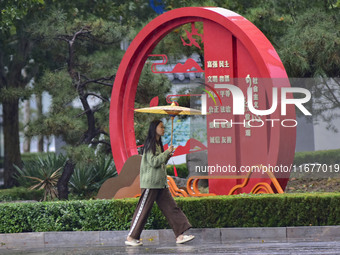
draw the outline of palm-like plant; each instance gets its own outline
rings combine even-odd
[[[73,174],[70,179],[69,184],[71,190],[73,194],[75,194],[81,198],[84,198],[92,195],[92,194],[96,189],[94,180],[96,176],[93,166],[89,165],[82,164],[78,164],[75,169]]]
[[[72,193],[77,195],[81,197],[89,197],[96,193],[104,182],[109,178],[116,176],[117,174],[116,168],[112,156],[96,156],[94,161],[86,164],[82,163],[77,165],[69,183]]]
[[[96,190],[98,191],[102,184],[108,179],[114,177],[118,175],[114,161],[112,157],[113,156],[99,156],[101,157],[97,157],[95,162],[94,163],[93,167],[96,174],[94,180],[96,184]]]
[[[39,156],[36,160],[32,161],[26,162],[21,169],[14,165],[18,173],[15,177],[18,181],[20,185],[26,187],[30,189],[35,189],[44,190],[44,200],[53,199],[57,196],[57,191],[56,186],[59,179],[61,175],[61,171],[67,159],[61,154],[58,155],[54,154],[49,154],[46,156]]]
[[[46,201],[48,199],[52,199],[57,198],[58,195],[56,186],[59,179],[61,175],[61,171],[62,167],[61,167],[56,170],[50,175],[45,175],[45,178],[42,179],[37,177],[27,176],[23,176],[23,177],[31,179],[38,182],[38,183],[28,188],[32,190],[36,189],[40,190],[44,189],[44,199],[42,200]]]

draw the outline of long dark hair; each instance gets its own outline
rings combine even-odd
[[[160,138],[158,142],[156,139],[156,129],[158,125],[163,121],[160,120],[153,120],[150,124],[148,134],[146,139],[144,143],[143,153],[147,153],[150,149],[155,156],[156,148],[156,144],[159,144],[161,147],[161,151],[164,152],[164,150],[161,138]]]

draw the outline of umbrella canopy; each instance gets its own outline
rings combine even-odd
[[[179,115],[201,115],[201,111],[198,110],[185,107],[178,106],[174,103],[170,104],[172,105],[160,106],[149,107],[145,108],[135,109],[136,112],[152,113],[157,114],[167,114],[172,116]]]
[[[170,105],[149,107],[145,108],[135,109],[136,112],[150,113],[159,114],[167,114],[171,116],[172,123],[171,130],[171,144],[172,146],[173,136],[173,121],[175,116],[178,115],[201,115],[201,111],[194,109],[183,107],[177,106],[174,102]]]

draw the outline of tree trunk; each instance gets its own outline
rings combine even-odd
[[[43,135],[39,135],[38,138],[38,152],[44,152],[44,137]]]
[[[46,152],[51,152],[49,150],[51,143],[51,137],[50,136],[46,136],[47,147],[46,148]]]
[[[69,190],[68,189],[68,183],[74,171],[75,165],[75,164],[71,159],[67,160],[62,174],[58,181],[57,186],[58,192],[58,196],[60,200],[64,200],[68,199]]]
[[[31,117],[31,112],[30,101],[29,99],[25,101],[24,106],[24,131],[26,131],[28,127],[27,127],[30,121]],[[31,138],[25,136],[23,144],[23,152],[26,153],[30,152],[31,144]]]
[[[4,184],[5,188],[10,188],[18,184],[16,180],[12,177],[16,172],[16,171],[13,165],[14,164],[20,167],[22,166],[21,159],[20,151],[19,128],[19,114],[18,99],[13,99],[9,100],[5,100],[3,103],[3,116],[4,124],[3,122],[4,132],[4,151],[5,149],[4,158]]]
[[[38,94],[37,96],[36,94],[37,111],[37,118],[40,119],[38,118],[42,117],[43,112],[42,95],[43,94]],[[42,135],[38,136],[38,152],[44,152],[44,137],[45,136]]]

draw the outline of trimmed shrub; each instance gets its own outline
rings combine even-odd
[[[40,201],[43,197],[44,190],[30,190],[26,188],[22,187],[13,187],[15,188],[8,189],[4,189],[0,190],[0,202],[9,201],[14,201],[19,200],[17,201],[24,200],[35,200]]]
[[[296,152],[295,155],[294,160],[294,164],[298,166],[299,165],[307,163],[314,163],[325,164],[329,165],[340,164],[340,149],[337,149],[333,150],[324,150],[320,151],[300,152]]]
[[[243,194],[232,196],[217,196],[197,198],[179,198],[175,199],[186,215],[194,228],[248,227],[271,227],[323,225],[340,225],[340,193],[308,193],[306,194],[267,194],[255,195]],[[53,231],[87,231],[110,230],[128,230],[138,199],[131,198],[129,199],[106,200],[72,201],[28,203],[0,203],[0,233],[38,232]],[[145,227],[145,229],[158,229],[169,228],[166,219],[155,205]]]
[[[44,152],[35,152],[33,153],[22,153],[21,155],[21,159],[24,165],[25,164],[31,164],[29,163],[34,162],[38,159],[36,158],[43,157],[47,157],[48,155],[55,154],[54,152],[48,152],[50,153]]]
[[[178,175],[178,177],[183,178],[187,178],[188,174],[189,174],[188,169],[186,165],[186,163],[183,164],[175,165]],[[172,165],[167,165],[167,174],[171,176],[175,176],[174,171],[174,166]]]

